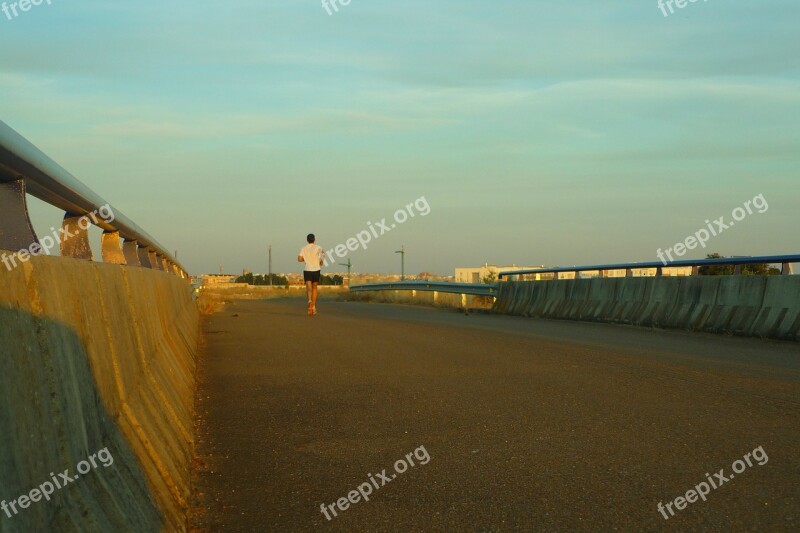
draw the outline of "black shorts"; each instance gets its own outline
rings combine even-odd
[[[321,274],[321,271],[305,271],[303,272],[304,276],[304,280],[305,282],[309,282],[310,281],[315,283],[319,283]]]

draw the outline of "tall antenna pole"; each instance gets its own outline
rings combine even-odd
[[[401,245],[401,250],[394,252],[401,254],[401,281],[404,281],[405,278],[404,273],[404,259],[406,252],[404,245]]]
[[[351,272],[352,263],[350,258],[348,258],[348,263],[344,264],[339,264],[342,266],[347,266],[348,268],[347,281],[347,286],[349,287],[350,286]]]

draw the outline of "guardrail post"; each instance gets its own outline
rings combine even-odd
[[[735,265],[734,270],[734,275],[741,275],[742,269],[742,265]]]
[[[554,272],[553,275],[553,280],[558,280],[559,278],[559,274],[558,272]]]
[[[15,181],[5,182],[0,182],[0,249],[15,251],[27,248],[34,244],[39,243],[29,219],[24,181],[20,179]]]
[[[697,265],[693,265],[692,268],[691,275],[693,276],[697,276],[701,273],[699,271],[700,267]]]
[[[663,275],[663,267],[657,267],[656,272],[656,277],[662,277]]]
[[[783,263],[782,265],[781,274],[784,275],[789,275],[793,274],[793,265],[790,263]]]
[[[141,266],[147,268],[153,268],[150,261],[150,256],[148,248],[144,246],[137,246],[137,253],[139,257],[139,261]]]
[[[62,224],[62,233],[63,237],[60,244],[61,256],[68,257],[93,261],[93,255],[88,238],[88,229],[91,223],[88,217],[67,212],[64,217]],[[85,227],[83,224],[84,220],[86,223]]]
[[[633,272],[631,268],[626,268],[625,273],[625,277],[633,277]]]
[[[143,266],[140,261],[138,253],[138,244],[136,240],[125,240],[122,245],[122,251],[125,258],[125,261],[128,266]]]
[[[150,248],[148,248],[147,251],[149,264],[151,269],[157,270],[161,269],[157,254]]]
[[[123,253],[121,244],[121,240],[119,232],[111,232],[107,231],[103,233],[101,243],[101,252],[102,258],[105,263],[123,265],[127,264],[125,255]]]
[[[601,270],[603,269],[599,270],[599,278],[607,278],[608,276],[608,270]]]

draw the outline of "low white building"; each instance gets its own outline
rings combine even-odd
[[[669,276],[675,277],[680,276],[692,276],[692,266],[686,267],[662,267],[662,276],[668,277]],[[635,268],[631,270],[634,277],[655,277],[657,273],[657,268]],[[626,270],[609,270],[606,277],[626,277]],[[591,275],[587,275],[587,273],[581,273],[582,277],[596,277],[597,273],[592,271]]]
[[[468,267],[455,269],[455,282],[464,283],[481,283],[488,279],[492,279],[498,282],[498,272],[505,272],[543,268],[543,265],[533,266],[516,266],[516,265],[501,267],[494,265],[488,265],[488,263],[481,267]],[[529,275],[531,279],[539,279],[534,275]],[[528,275],[524,277],[527,279]]]

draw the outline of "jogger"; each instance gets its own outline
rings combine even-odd
[[[317,314],[316,304],[318,292],[318,284],[320,280],[321,272],[321,266],[324,262],[325,254],[322,248],[315,244],[315,234],[308,234],[307,239],[308,244],[301,249],[298,256],[298,262],[305,262],[304,275],[304,280],[307,288],[308,310],[308,315],[312,316]]]

